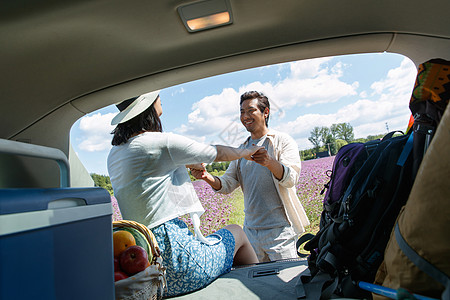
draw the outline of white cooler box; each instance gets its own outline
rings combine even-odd
[[[0,189],[0,299],[78,299],[114,299],[114,289],[112,231],[112,209],[109,192],[101,188],[57,188],[53,189]]]

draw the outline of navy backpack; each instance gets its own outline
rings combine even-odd
[[[362,166],[370,154],[376,147],[381,140],[375,140],[365,143],[350,143],[340,148],[333,163],[332,170],[328,170],[327,174],[331,179],[325,184],[321,194],[325,192],[323,209],[321,217],[320,226],[323,227],[329,220],[331,215],[336,215],[339,204],[339,202],[342,197],[352,178]],[[389,138],[394,133],[389,133],[385,138]]]
[[[393,131],[381,140],[372,141],[365,144],[350,144],[340,149],[336,157],[325,197],[319,232],[315,235],[309,234],[303,235],[297,242],[297,246],[306,243],[304,249],[310,252],[308,259],[308,271],[300,275],[298,287],[299,297],[307,297],[307,299],[328,299],[333,295],[357,298],[370,298],[370,294],[361,291],[356,285],[359,280],[372,282],[376,272],[383,258],[383,252],[389,238],[391,230],[400,209],[406,202],[413,182],[412,161],[412,134],[393,137]]]

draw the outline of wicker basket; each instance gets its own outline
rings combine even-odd
[[[128,278],[115,282],[115,289],[116,299],[125,300],[136,300],[161,299],[163,295],[163,292],[166,287],[165,270],[163,266],[160,251],[156,240],[153,234],[146,226],[134,221],[121,220],[113,222],[113,228],[118,228],[131,227],[141,232],[147,239],[151,249],[153,258],[152,259],[149,266],[143,271],[131,276]]]

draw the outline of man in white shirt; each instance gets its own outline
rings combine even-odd
[[[268,124],[270,105],[267,97],[263,94],[255,91],[243,93],[240,103],[240,120],[250,134],[249,138],[239,147],[246,148],[255,145],[265,147],[252,155],[253,161],[239,159],[232,162],[224,175],[219,178],[204,171],[190,170],[194,177],[202,179],[212,186],[218,193],[230,193],[240,185],[244,194],[245,217],[244,224],[244,230],[254,248],[260,262],[277,260],[296,257],[295,241],[297,236],[304,232],[304,227],[310,224],[297,196],[295,186],[298,181],[301,165],[297,144],[289,135],[269,129]]]

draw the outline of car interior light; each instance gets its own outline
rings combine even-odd
[[[187,24],[190,29],[194,31],[213,27],[224,24],[229,22],[230,18],[229,13],[227,12],[222,12],[224,13],[219,13],[214,15],[203,17],[187,21]]]
[[[234,21],[232,19],[231,6],[228,0],[207,0],[189,4],[187,5],[178,7],[178,12],[183,23],[189,32],[195,32],[230,24]]]

